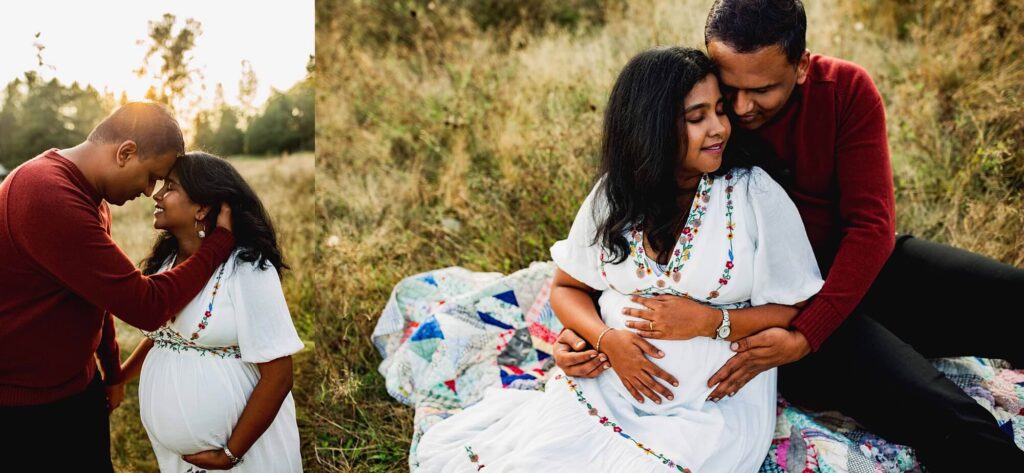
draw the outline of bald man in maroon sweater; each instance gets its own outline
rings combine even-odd
[[[47,471],[111,471],[108,414],[124,394],[112,315],[145,330],[156,330],[198,294],[217,266],[227,259],[234,246],[229,209],[222,210],[215,229],[197,253],[174,269],[154,276],[144,276],[111,239],[109,204],[120,205],[141,195],[150,196],[157,181],[165,178],[184,149],[182,135],[176,121],[161,105],[131,102],[115,111],[93,130],[85,142],[66,150],[51,149],[17,167],[0,185],[0,414],[4,459]]]
[[[705,34],[709,54],[720,70],[720,81],[731,106],[733,123],[759,137],[768,156],[763,165],[785,188],[799,210],[826,284],[792,320],[790,329],[773,328],[732,343],[737,354],[707,382],[716,401],[740,390],[747,381],[767,369],[779,367],[779,390],[788,401],[815,409],[839,410],[886,439],[915,447],[921,462],[932,471],[1001,471],[1006,468],[1024,469],[1024,453],[992,415],[934,368],[927,358],[974,355],[1007,360],[1024,369],[1024,344],[1018,342],[1024,323],[1015,302],[1004,304],[1005,295],[1024,293],[1024,271],[959,249],[896,233],[894,195],[883,100],[867,72],[855,64],[805,51],[806,17],[800,0],[717,0],[709,13]],[[608,365],[575,334],[565,331],[555,351],[556,363],[572,376],[594,376]],[[673,313],[674,318],[698,314]]]

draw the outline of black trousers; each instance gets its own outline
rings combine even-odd
[[[110,432],[105,389],[98,374],[84,391],[66,398],[48,404],[16,407],[0,407],[0,430],[4,437],[0,446],[4,465],[0,470],[9,471],[69,472],[74,471],[104,473],[113,473],[110,455]]]
[[[1024,345],[1019,341],[1024,332],[1024,307],[1018,297],[1024,296],[1024,271],[960,249],[901,235],[888,262],[860,306],[815,353],[779,369],[779,390],[789,402],[816,410],[839,410],[885,439],[914,447],[922,464],[931,472],[1004,471],[1024,471],[1024,453],[1008,434],[999,429],[993,416],[935,368],[927,358],[973,355],[1007,360],[1017,368],[1024,368]]]

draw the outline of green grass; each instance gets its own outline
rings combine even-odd
[[[258,194],[271,215],[286,261],[293,269],[284,273],[283,287],[295,325],[307,347],[295,356],[295,382],[293,393],[296,403],[304,465],[316,464],[314,456],[313,409],[311,403],[317,389],[317,371],[313,365],[315,361],[314,324],[313,260],[314,161],[312,153],[302,153],[284,157],[234,157],[229,159]],[[157,472],[156,461],[139,416],[136,379],[128,385],[126,400],[111,416],[112,457],[117,472]],[[138,199],[121,207],[112,207],[114,239],[133,261],[139,261],[146,255],[157,233],[152,226],[153,200]],[[142,337],[139,330],[117,321],[118,340],[122,350],[122,360],[126,359]]]
[[[317,328],[316,457],[322,471],[405,471],[413,410],[390,399],[376,370],[381,359],[369,341],[372,329],[392,287],[404,276],[456,264],[479,270],[510,272],[548,257],[547,247],[565,234],[588,187],[597,159],[603,106],[617,72],[634,53],[656,45],[700,45],[709,0],[652,0],[612,5],[598,16],[589,4],[573,3],[584,20],[569,27],[541,19],[482,29],[474,11],[451,5],[429,9],[426,2],[317,2],[318,57],[316,199]],[[886,102],[901,231],[960,246],[1017,265],[1024,265],[1024,157],[1019,150],[1024,112],[1023,7],[1003,1],[998,8],[945,0],[916,6],[894,0],[851,2],[823,0],[808,3],[809,49],[858,62],[871,72]]]

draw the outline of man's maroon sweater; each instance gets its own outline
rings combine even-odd
[[[0,406],[45,404],[83,391],[95,373],[98,354],[108,385],[122,380],[112,315],[145,330],[156,330],[198,294],[217,266],[228,258],[234,246],[234,236],[221,228],[211,233],[197,253],[171,271],[147,277],[141,273],[111,239],[109,207],[74,164],[52,149],[16,168],[0,186]]]
[[[825,284],[816,297],[800,312],[793,324],[810,342],[812,349],[816,351],[850,314],[862,299],[892,252],[895,241],[895,202],[883,104],[880,94],[866,71],[856,64],[820,55],[812,55],[807,81],[796,89],[784,109],[755,132],[770,143],[781,162],[780,180],[797,206],[825,279]]]

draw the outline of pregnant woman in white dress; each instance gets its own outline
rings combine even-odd
[[[148,275],[167,270],[196,250],[222,201],[231,205],[238,249],[217,271],[200,294],[164,326],[147,335],[122,367],[129,378],[140,375],[139,394],[140,413],[162,473],[177,473],[228,470],[246,472],[300,472],[302,468],[294,402],[290,392],[292,384],[292,355],[303,347],[291,320],[279,279],[279,271],[285,267],[270,219],[255,193],[227,160],[203,153],[189,153],[180,159],[161,189],[155,196],[154,227],[164,230],[142,268]]]
[[[702,52],[685,47],[645,51],[630,61],[615,84],[606,110],[601,178],[580,208],[567,238],[550,248],[557,269],[551,293],[552,308],[565,327],[579,333],[608,360],[605,371],[591,380],[557,375],[547,382],[545,393],[490,390],[481,402],[431,427],[418,445],[419,471],[432,471],[757,472],[769,448],[776,419],[776,372],[763,372],[733,396],[714,400],[707,380],[733,355],[729,341],[770,326],[786,326],[801,304],[820,290],[822,280],[797,210],[782,188],[757,166],[752,155],[734,144],[727,148],[731,131],[712,63]],[[662,295],[683,295],[710,308],[667,328],[634,316]]]

